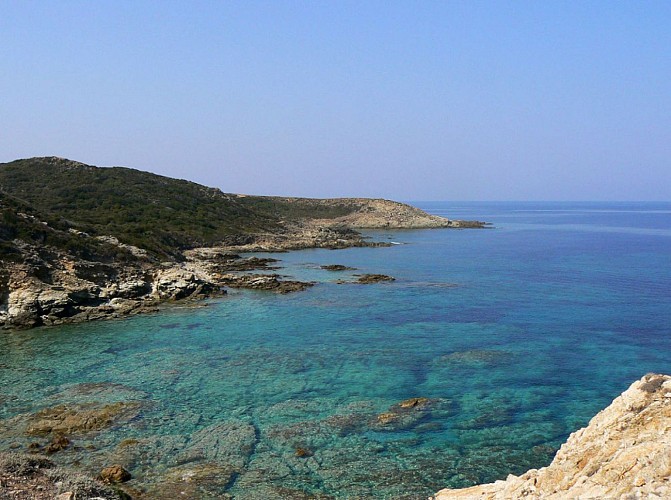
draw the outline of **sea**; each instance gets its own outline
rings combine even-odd
[[[167,307],[158,313],[125,319],[0,334],[0,450],[25,450],[37,438],[16,432],[35,412],[58,405],[84,409],[122,401],[136,404],[134,413],[99,429],[70,436],[71,446],[52,455],[53,460],[96,475],[102,466],[120,462],[134,477],[126,486],[145,498],[243,498],[426,498],[440,489],[465,487],[548,465],[561,444],[637,379],[649,372],[671,373],[671,203],[553,202],[418,202],[413,204],[431,213],[457,219],[475,219],[492,223],[487,229],[378,230],[365,233],[373,241],[392,243],[384,248],[319,249],[260,255],[278,258],[282,276],[317,282],[313,288],[293,294],[231,290],[227,296],[195,305]],[[359,274],[378,273],[396,277],[393,283],[353,284]],[[323,270],[320,266],[338,263],[355,269],[338,272]]]

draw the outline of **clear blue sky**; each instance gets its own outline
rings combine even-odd
[[[0,161],[33,156],[57,155],[97,165],[122,165],[199,182],[231,192],[312,196],[375,196],[406,200],[671,200],[671,2],[625,1],[352,1],[65,1],[1,0],[0,13]]]

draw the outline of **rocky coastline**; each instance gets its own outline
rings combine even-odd
[[[104,262],[82,259],[53,248],[48,251],[23,243],[19,245],[25,256],[22,262],[4,262],[0,271],[0,329],[22,329],[96,320],[121,318],[141,313],[156,312],[160,306],[226,295],[228,287],[284,293],[304,290],[314,283],[287,280],[278,274],[270,272],[279,268],[275,259],[242,256],[237,252],[272,251],[277,252],[308,248],[345,248],[355,246],[388,247],[388,243],[368,242],[358,232],[322,228],[318,227],[289,234],[265,235],[247,239],[241,244],[210,248],[197,248],[183,251],[184,260],[180,262],[157,262],[145,256],[142,249],[123,244],[113,237],[106,238],[106,244],[115,244],[121,249],[132,252],[135,258],[121,262]]]
[[[226,288],[244,288],[284,293],[303,290],[314,284],[287,280],[274,273],[251,274],[247,273],[277,269],[271,260],[239,256],[248,252],[279,252],[311,248],[383,247],[390,243],[370,241],[360,234],[359,229],[480,228],[486,224],[476,221],[458,221],[432,215],[412,206],[387,200],[354,198],[321,199],[267,197],[232,194],[194,183],[121,167],[97,167],[58,157],[42,157],[0,164],[0,329],[21,329],[120,317],[156,311],[161,304],[226,295]]]
[[[521,498],[548,499],[582,498],[586,499],[609,498],[671,498],[671,375],[649,374],[634,383],[605,409],[592,418],[587,427],[574,432],[562,446],[549,466],[539,469],[532,469],[519,476],[509,475],[506,480],[457,490],[445,489],[435,495],[435,500],[459,499],[468,500],[482,499],[492,500]]]
[[[4,284],[4,303],[0,308],[0,325],[6,329],[21,329],[105,319],[113,319],[138,314],[158,311],[160,306],[226,295],[226,288],[242,288],[283,293],[302,290],[313,284],[286,280],[277,274],[249,274],[250,271],[269,271],[278,267],[270,265],[275,260],[241,256],[222,249],[199,249],[188,252],[185,262],[161,262],[141,261],[120,265],[74,260],[69,255],[60,254],[48,261],[36,259],[28,263],[5,265]]]
[[[220,246],[185,249],[179,259],[160,261],[143,249],[121,242],[113,236],[95,238],[96,243],[115,248],[124,258],[103,259],[94,257],[86,258],[58,248],[15,240],[11,243],[22,258],[3,259],[0,268],[0,329],[11,330],[126,317],[137,314],[155,312],[164,305],[223,296],[230,287],[284,293],[304,290],[315,284],[285,279],[272,271],[279,269],[276,260],[242,256],[250,252],[280,252],[310,248],[385,247],[390,243],[370,241],[354,229],[341,226],[340,222],[330,227],[323,222],[303,221],[286,226],[283,231],[231,237]],[[454,220],[438,220],[426,214],[424,220],[421,215],[413,214],[415,227],[459,227]],[[74,235],[85,241],[95,239],[84,233]],[[409,223],[407,217],[399,225],[406,228]],[[373,224],[365,218],[360,225]]]

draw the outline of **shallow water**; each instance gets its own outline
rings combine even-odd
[[[139,412],[108,429],[72,437],[74,447],[54,455],[55,461],[78,464],[94,472],[113,461],[123,462],[136,477],[130,484],[154,497],[169,495],[164,485],[189,479],[189,496],[216,497],[225,492],[237,498],[296,498],[303,494],[338,497],[423,498],[444,486],[462,487],[548,464],[559,445],[632,382],[647,372],[671,372],[671,204],[427,203],[418,205],[436,214],[492,221],[494,230],[377,231],[372,239],[405,243],[387,248],[303,251],[277,255],[287,276],[318,281],[318,285],[304,292],[284,296],[261,292],[234,292],[201,308],[173,308],[152,316],[0,335],[0,419],[17,423],[22,415],[62,403],[139,401]],[[397,277],[397,282],[371,285],[337,284],[357,273],[384,273]],[[6,428],[0,447],[23,446],[35,440]],[[358,271],[332,272],[319,269],[322,264],[357,266]],[[399,402],[416,397],[428,398],[412,408],[399,408]]]

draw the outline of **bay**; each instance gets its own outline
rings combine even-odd
[[[53,406],[134,401],[140,409],[131,417],[98,431],[72,436],[73,446],[52,456],[56,462],[77,465],[92,474],[116,460],[133,472],[132,486],[149,498],[165,497],[181,489],[194,497],[293,498],[316,496],[342,498],[423,498],[439,489],[488,482],[548,464],[560,444],[636,379],[649,372],[671,373],[671,203],[469,203],[427,202],[415,204],[433,214],[492,222],[492,228],[483,230],[394,230],[369,232],[371,239],[396,243],[390,247],[303,251],[269,255],[281,259],[282,274],[319,283],[305,292],[287,295],[236,291],[203,307],[174,307],[155,315],[0,335],[0,448],[27,447],[34,438],[16,433],[16,422],[41,409]],[[363,272],[393,275],[397,281],[371,285],[347,284]],[[336,273],[319,268],[326,264],[344,264],[358,269]]]

